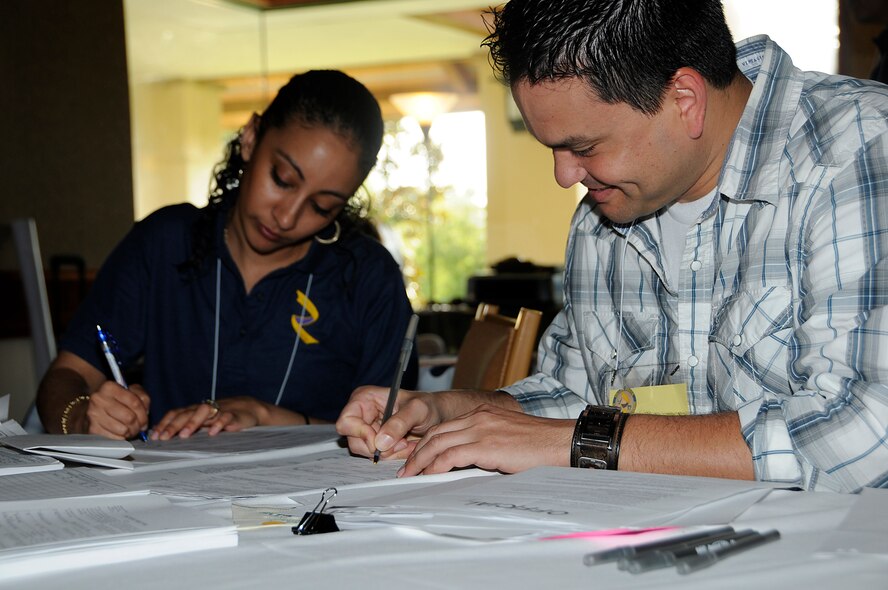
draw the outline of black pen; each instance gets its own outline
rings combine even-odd
[[[735,532],[731,526],[705,529],[636,545],[622,546],[588,554],[584,556],[584,564],[589,566],[624,559],[628,559],[655,551],[662,551],[694,544],[701,544],[721,539]]]
[[[675,565],[679,574],[687,574],[709,566],[722,559],[736,553],[779,539],[780,535],[778,531],[773,529],[762,533],[753,533],[722,546],[681,559]]]
[[[727,532],[723,534],[715,535],[696,541],[692,541],[650,551],[631,557],[621,558],[618,563],[618,569],[625,570],[635,574],[677,565],[681,561],[697,555],[704,554],[721,547],[758,534],[752,530],[747,529],[737,532]]]
[[[417,314],[413,314],[409,321],[402,345],[398,366],[392,382],[387,401],[381,421],[382,426],[391,416],[394,405],[404,372],[408,366],[419,319]],[[373,460],[374,465],[379,462],[380,456],[380,452],[377,448],[374,453]]]

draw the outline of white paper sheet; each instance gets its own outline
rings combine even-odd
[[[0,476],[12,475],[36,472],[48,471],[62,469],[64,466],[61,462],[51,457],[43,456],[27,453],[4,447],[0,447]]]
[[[0,423],[0,439],[12,436],[24,435],[28,433],[14,420],[7,420],[7,421]]]
[[[229,434],[224,432],[212,437],[201,431],[187,439],[174,439],[167,441],[134,441],[133,468],[136,473],[143,473],[198,466],[219,465],[237,463],[252,463],[287,458],[294,458],[319,452],[340,449],[339,437],[333,425],[318,425],[312,426],[259,427]],[[122,472],[108,472],[109,475],[129,475]]]
[[[830,535],[820,548],[820,552],[863,553],[888,555],[888,490],[882,489],[864,488],[857,497],[856,501],[848,514],[835,533]]]
[[[144,473],[137,472],[121,477],[115,477],[114,481],[126,486],[146,487],[157,493],[178,496],[209,498],[238,498],[296,493],[311,490],[324,489],[331,486],[340,486],[392,479],[403,462],[383,461],[375,465],[368,459],[348,456],[342,449],[296,459],[281,459],[256,463],[242,463],[198,466],[151,471]]]
[[[162,497],[145,495],[133,497],[69,499],[37,504],[34,508],[5,509],[0,504],[0,570],[5,578],[124,561],[204,549],[234,546],[238,542],[232,522],[199,511],[174,506]]]
[[[68,468],[63,470],[41,473],[29,473],[0,478],[0,502],[17,502],[72,497],[100,496],[102,495],[132,493],[142,491],[136,486],[126,486],[115,483],[95,470],[87,468]]]
[[[0,439],[0,443],[25,452],[57,458],[61,460],[117,469],[133,469],[132,462],[124,459],[133,453],[133,445],[126,441],[114,440],[95,435],[79,434],[62,435],[44,434],[25,434]]]
[[[665,476],[647,474],[549,467],[540,467],[513,475],[460,481],[414,492],[396,493],[386,498],[387,505],[394,507],[393,514],[405,508],[416,509],[424,508],[431,513],[476,514],[480,517],[536,521],[539,530],[563,531],[565,525],[575,530],[587,530],[625,526],[689,525],[726,523],[769,493],[771,487],[751,482],[704,478]],[[705,519],[694,515],[697,510],[705,510]],[[726,502],[726,498],[735,498],[735,502]]]
[[[7,395],[0,396],[0,422],[4,422],[8,420],[9,416],[9,412],[10,400],[11,398],[9,394],[5,394]]]
[[[136,457],[145,457],[153,455],[169,457],[194,457],[212,455],[248,453],[299,447],[337,440],[339,436],[335,429],[335,425],[314,425],[316,426],[278,427],[259,427],[237,432],[222,432],[214,436],[208,436],[205,431],[201,431],[188,438],[177,438],[161,441],[135,442]]]

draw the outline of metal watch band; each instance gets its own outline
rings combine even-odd
[[[619,407],[588,405],[579,416],[574,432],[571,451],[571,467],[617,470],[618,465],[619,450],[623,427],[629,415],[623,413]]]

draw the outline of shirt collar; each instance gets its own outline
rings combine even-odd
[[[726,155],[718,185],[722,194],[738,200],[751,199],[776,203],[779,192],[777,179],[784,149],[789,138],[792,121],[798,110],[803,83],[802,71],[794,67],[789,56],[767,36],[759,35],[737,43],[737,63],[742,73],[753,82],[753,88]]]

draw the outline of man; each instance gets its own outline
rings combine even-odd
[[[565,305],[540,342],[538,373],[499,392],[399,393],[393,417],[380,426],[387,391],[372,387],[356,390],[336,424],[354,452],[369,456],[377,447],[385,457],[409,457],[400,474],[434,473],[469,465],[510,473],[543,464],[766,480],[817,489],[851,491],[866,486],[888,486],[888,259],[888,89],[875,83],[796,70],[787,55],[767,37],[756,37],[734,46],[718,0],[513,0],[494,13],[494,29],[487,41],[495,65],[508,82],[530,132],[554,154],[556,181],[565,188],[581,182],[588,190],[572,221],[565,266]]]

